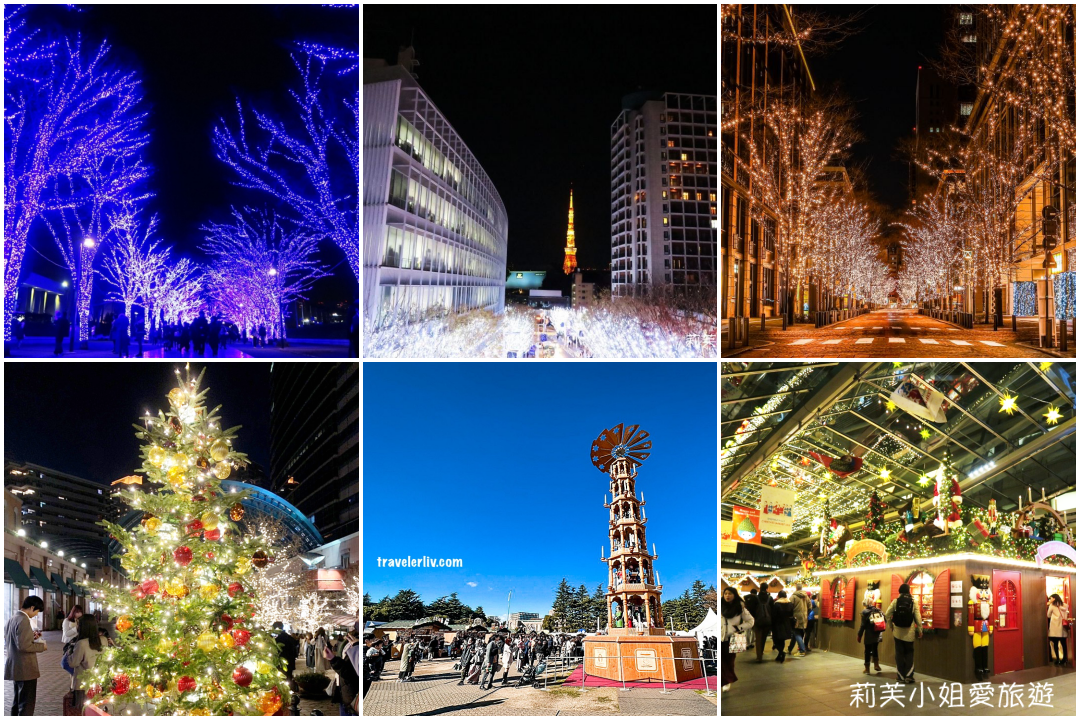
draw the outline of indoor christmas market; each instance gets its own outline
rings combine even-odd
[[[721,369],[721,586],[725,636],[721,682],[724,715],[919,714],[950,708],[950,714],[984,714],[985,707],[1020,709],[1025,716],[1075,713],[1075,548],[1076,544],[1075,363],[1051,362],[866,361],[862,362],[723,362]]]

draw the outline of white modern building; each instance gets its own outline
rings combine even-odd
[[[638,287],[667,286],[684,289],[715,284],[717,251],[716,239],[717,129],[715,96],[642,92],[623,97],[623,110],[611,127],[612,261],[612,295],[633,295]]]
[[[505,207],[493,184],[465,143],[408,71],[400,65],[388,66],[384,61],[364,59],[363,248],[364,320],[384,324],[395,319],[411,319],[430,312],[454,312],[482,308],[502,313],[504,306],[508,225]]]

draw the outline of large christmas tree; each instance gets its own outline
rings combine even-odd
[[[177,386],[168,393],[169,410],[136,425],[143,461],[135,476],[124,478],[123,501],[145,514],[133,531],[107,521],[101,522],[124,549],[119,558],[130,582],[120,587],[107,584],[90,584],[104,593],[106,610],[116,621],[116,647],[106,647],[87,676],[89,702],[107,706],[111,714],[201,715],[272,715],[290,698],[283,663],[269,627],[257,627],[252,620],[256,599],[250,589],[251,580],[270,560],[259,538],[242,534],[237,523],[243,518],[245,493],[224,493],[220,483],[248,460],[232,447],[238,427],[222,429],[216,407],[208,413],[203,402],[208,390],[199,390],[205,369],[196,380],[177,370]]]

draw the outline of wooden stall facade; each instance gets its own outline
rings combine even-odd
[[[880,581],[881,605],[883,613],[898,595],[899,586],[915,572],[924,573],[933,580],[932,589],[927,588],[932,606],[930,622],[935,631],[925,633],[915,647],[915,673],[970,683],[975,680],[971,640],[967,632],[968,610],[967,604],[972,575],[993,575],[994,570],[1018,572],[1021,584],[1019,595],[1024,669],[1050,664],[1046,607],[1046,578],[1053,575],[1065,578],[1069,587],[1069,617],[1076,618],[1076,575],[1074,570],[1045,566],[1041,568],[1018,567],[970,558],[936,563],[932,558],[920,564],[898,568],[856,568],[819,577],[821,611],[817,634],[819,649],[863,659],[864,646],[856,640],[861,620],[862,601],[869,582]],[[891,628],[887,627],[879,651],[880,663],[895,667],[895,648]],[[961,608],[951,607],[950,584],[962,580]],[[992,672],[995,667],[995,651],[999,634],[996,628],[990,642],[989,663]],[[1074,667],[1075,660],[1073,642],[1070,637],[1069,664]]]

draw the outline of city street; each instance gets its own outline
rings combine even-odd
[[[779,325],[768,324],[764,331],[760,331],[760,321],[750,323],[750,347],[727,350],[725,331],[721,336],[724,357],[846,358],[961,357],[969,358],[1056,357],[1057,353],[1038,349],[1020,341],[1032,334],[1026,330],[1014,332],[1008,327],[995,331],[985,326],[978,326],[973,330],[967,330],[917,314],[913,309],[876,311],[820,329],[809,324],[792,326],[787,330],[781,330]]]

